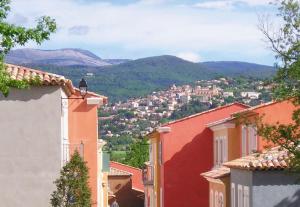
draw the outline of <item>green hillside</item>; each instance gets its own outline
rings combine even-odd
[[[161,56],[145,58],[131,61],[117,65],[98,67],[84,67],[80,66],[64,67],[50,66],[52,65],[30,64],[29,66],[41,69],[47,71],[63,75],[73,80],[75,85],[84,76],[88,82],[90,90],[100,93],[109,97],[111,101],[122,100],[132,97],[137,97],[146,95],[152,92],[152,91],[164,89],[173,84],[177,84],[178,85],[192,83],[197,80],[204,79],[211,79],[221,75],[233,77],[234,76],[249,76],[263,78],[268,77],[276,71],[272,68],[267,66],[260,66],[259,72],[255,73],[249,71],[255,71],[257,65],[253,64],[252,70],[249,69],[249,64],[245,70],[241,64],[238,69],[236,68],[231,69],[226,67],[222,70],[211,67],[203,63],[192,63],[173,56],[165,56]],[[86,76],[87,73],[93,73],[93,76]]]

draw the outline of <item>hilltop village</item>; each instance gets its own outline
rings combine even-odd
[[[145,135],[153,131],[153,129],[163,123],[199,112],[234,102],[239,102],[254,106],[271,100],[272,84],[262,80],[250,78],[221,78],[212,80],[199,80],[192,84],[179,86],[173,85],[166,90],[160,91],[155,91],[151,94],[147,96],[128,100],[124,102],[118,102],[104,106],[100,114],[100,120],[102,124],[100,130],[101,134],[104,138],[119,137],[124,135],[128,135],[136,137]]]

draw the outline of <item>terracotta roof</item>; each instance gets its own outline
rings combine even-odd
[[[20,66],[10,64],[6,64],[6,70],[12,79],[17,80],[34,80],[37,76],[41,80],[41,84],[45,86],[62,86],[62,87],[68,96],[69,96],[75,93],[75,90],[72,84],[71,80],[67,79],[63,76],[42,71]]]
[[[222,106],[209,110],[195,114],[192,115],[184,118],[172,121],[162,125],[163,126],[167,126],[171,124],[187,120],[188,119],[192,118],[205,114],[216,111],[222,109],[235,105],[239,105],[245,107],[245,108],[249,108],[249,106],[242,103],[237,102],[233,102],[235,103],[229,104]]]
[[[133,167],[123,164],[116,162],[111,161],[110,164],[110,168],[112,168],[120,170],[127,173],[131,174],[132,178],[132,188],[139,191],[144,192],[144,188],[142,178],[142,170],[138,168]]]
[[[206,178],[211,178],[216,179],[224,177],[230,174],[230,168],[223,166],[221,167],[220,167],[216,169],[214,169],[210,171],[203,173],[200,175]]]
[[[110,170],[108,174],[110,176],[131,176],[132,174],[130,173],[116,168],[110,167]]]
[[[245,109],[234,113],[231,115],[233,116],[237,114],[243,114],[249,112],[254,112],[254,110],[265,107],[271,105],[278,103],[280,102],[276,101],[272,101],[270,102],[265,103],[255,106],[254,106],[250,108]]]
[[[281,170],[287,168],[288,168],[290,154],[285,150],[283,150],[279,147],[275,147],[262,153],[256,153],[231,161],[224,163],[223,165],[227,167],[232,168],[248,170]]]
[[[61,86],[65,93],[69,96],[73,95],[79,92],[79,91],[80,90],[73,86],[72,81],[68,79],[67,79],[63,76],[55,74],[29,68],[10,64],[6,64],[6,70],[12,79],[17,80],[29,80],[27,81],[34,80],[38,76],[43,86]],[[88,91],[88,95],[103,98],[103,102],[107,104],[107,97],[91,92]]]
[[[262,104],[252,107],[240,110],[240,111],[235,112],[231,114],[231,117],[216,121],[217,122],[213,122],[206,125],[209,127],[216,126],[220,124],[224,124],[225,123],[233,120],[237,118],[235,115],[239,114],[252,113],[250,112],[255,113],[256,113],[255,110],[260,108],[265,107],[278,103],[279,102],[272,101],[267,103]]]
[[[210,123],[205,126],[210,127],[211,127],[226,123],[235,119],[235,117],[229,117],[227,118],[213,122]]]

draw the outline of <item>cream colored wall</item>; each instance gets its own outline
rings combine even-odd
[[[98,159],[97,157],[98,165],[98,169],[97,173],[98,185],[98,207],[108,207],[108,174],[105,172],[101,172],[103,171],[102,167],[103,165],[102,160],[103,162],[102,156],[103,158],[103,153],[102,149],[103,147],[106,143],[105,141],[100,139],[99,141],[98,139]]]
[[[155,133],[151,136],[150,143],[152,146],[152,158],[153,162],[154,178],[153,188],[154,200],[154,204],[151,205],[151,207],[160,207],[160,167],[158,157],[158,147],[160,139],[160,135],[159,133]]]
[[[229,139],[228,146],[228,161],[236,159],[240,157],[241,139],[240,140],[241,132],[240,126],[236,126],[235,128],[228,129],[228,141]]]

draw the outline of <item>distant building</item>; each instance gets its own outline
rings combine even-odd
[[[241,96],[244,98],[254,99],[258,99],[261,93],[257,92],[241,92]]]
[[[111,192],[115,198],[120,207],[144,207],[144,189],[142,181],[142,170],[134,167],[111,161],[110,164],[110,171],[108,175],[109,188]],[[109,202],[111,204],[111,198]]]
[[[94,73],[86,73],[86,76],[89,77],[93,77],[94,75]]]
[[[230,97],[234,97],[234,93],[232,92],[223,92],[223,97],[227,98]]]

